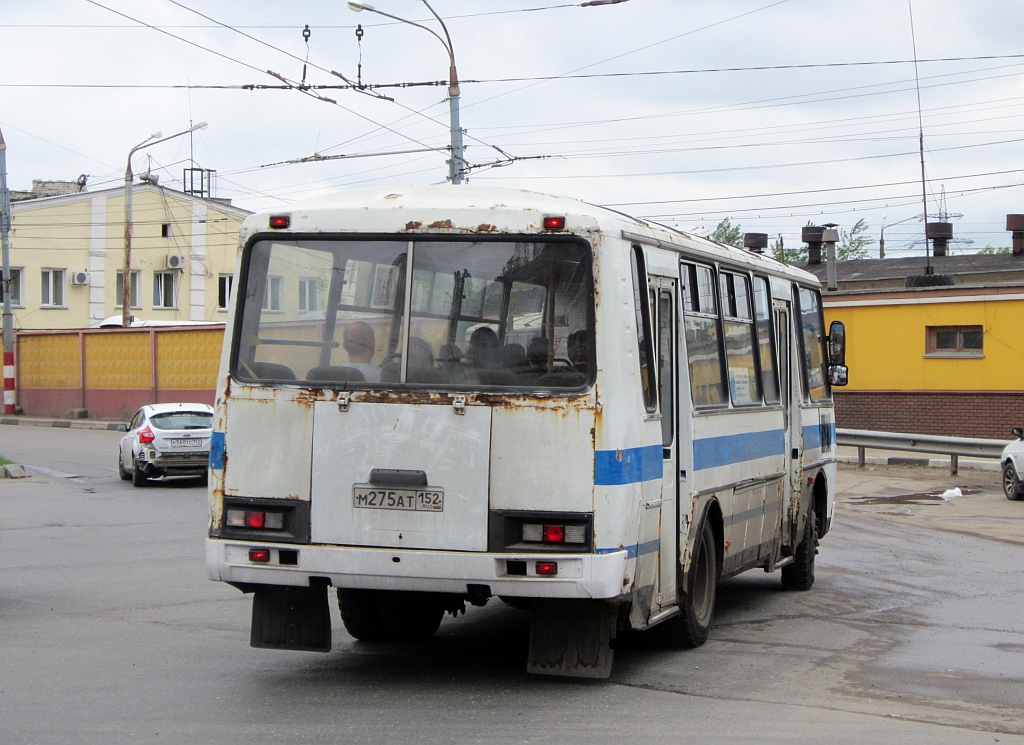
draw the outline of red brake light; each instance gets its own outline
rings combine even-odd
[[[150,428],[147,426],[140,430],[138,434],[140,443],[148,443],[153,442],[155,438],[154,434]]]
[[[557,562],[539,561],[536,564],[536,574],[542,576],[553,576],[557,575]]]
[[[561,525],[544,525],[543,541],[547,543],[565,543],[565,526]]]
[[[269,219],[269,227],[275,229],[287,229],[290,225],[290,215],[272,215]]]
[[[543,219],[543,228],[549,230],[560,230],[564,229],[566,220],[565,216],[545,216]]]
[[[250,562],[263,563],[269,563],[270,559],[270,551],[267,549],[250,549],[248,554]]]
[[[256,529],[262,529],[265,527],[266,513],[257,511],[247,511],[245,514],[246,527]]]

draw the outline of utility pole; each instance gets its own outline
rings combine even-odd
[[[11,220],[10,195],[7,182],[6,159],[6,145],[0,130],[0,239],[2,239],[2,278],[3,312],[2,318],[4,387],[3,414],[12,415],[16,413],[16,399],[14,361],[14,340],[13,317],[11,305],[11,293],[10,248],[9,235]]]

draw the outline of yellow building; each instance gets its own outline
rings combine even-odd
[[[838,261],[838,290],[823,292],[826,321],[841,320],[847,326],[849,386],[834,391],[838,427],[938,435],[1009,439],[1011,427],[1024,426],[1024,258],[1018,254],[931,257],[932,274],[925,275],[925,258]],[[825,264],[807,267],[825,281]]]
[[[124,188],[112,188],[13,201],[10,260],[12,269],[12,301],[16,330],[95,328],[106,318],[121,314],[124,255]],[[201,198],[146,182],[133,186],[133,231],[131,261],[131,314],[138,319],[161,321],[224,321],[234,267],[240,223],[250,213],[221,200]]]

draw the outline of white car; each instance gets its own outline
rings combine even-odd
[[[118,466],[118,472],[122,480],[132,480],[135,487],[144,486],[150,478],[181,475],[207,476],[213,415],[212,406],[196,403],[146,405],[137,411],[130,424],[118,425],[118,430],[128,433],[120,440]]]
[[[1012,433],[1017,439],[1009,443],[1004,449],[1001,456],[1003,479],[1003,490],[1006,497],[1011,500],[1019,500],[1024,499],[1024,480],[1022,476],[1024,472],[1024,430],[1020,428],[1013,428]]]

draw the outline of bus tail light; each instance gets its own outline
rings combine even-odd
[[[269,227],[273,229],[287,229],[290,225],[290,215],[273,215],[269,217]]]
[[[557,576],[557,562],[551,561],[538,561],[535,566],[536,574],[539,576]]]
[[[259,549],[250,549],[248,553],[249,561],[256,563],[269,563],[270,559],[270,549],[261,548]]]
[[[250,510],[238,510],[232,509],[227,511],[226,524],[230,527],[239,527],[256,530],[282,530],[284,525],[284,516],[282,512],[273,512]]]
[[[543,219],[543,227],[547,230],[562,230],[565,228],[566,218],[563,216],[545,216]]]
[[[540,524],[524,523],[522,529],[522,541],[528,543],[561,544],[586,544],[586,525]]]

